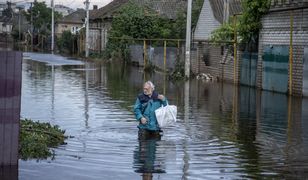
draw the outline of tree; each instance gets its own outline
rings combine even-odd
[[[174,26],[172,31],[175,36],[175,38],[182,39],[184,39],[186,35],[186,29],[187,13],[187,9],[184,9],[177,12],[177,17],[173,25]],[[191,26],[192,29],[195,29],[197,25],[197,23],[199,19],[200,12],[201,12],[204,1],[205,0],[194,0],[192,6]]]
[[[258,42],[258,38],[259,32],[262,27],[261,19],[263,15],[267,13],[269,9],[270,5],[270,0],[243,0],[241,4],[242,6],[243,11],[241,16],[239,16],[238,21],[236,25],[238,30],[238,34],[240,41],[238,42],[242,43],[246,43],[248,44]],[[217,29],[212,32],[211,39],[213,41],[219,43],[219,41],[229,41],[234,40],[234,27],[233,20],[234,19],[230,18],[229,22],[220,26],[221,27]]]
[[[242,15],[239,20],[240,23],[239,28],[239,33],[242,38],[244,42],[257,41],[260,29],[262,28],[262,25],[261,20],[262,16],[268,12],[270,5],[270,0],[243,0],[242,3],[243,12]]]
[[[14,12],[12,8],[11,7],[12,2],[11,4],[11,2],[7,2],[7,8],[3,10],[2,15],[5,17],[13,18],[14,14]]]
[[[164,17],[159,16],[156,12],[146,7],[130,2],[121,8],[113,18],[111,29],[109,35],[109,39],[107,45],[107,53],[109,57],[113,54],[117,52],[121,55],[124,60],[128,60],[128,51],[127,49],[130,42],[125,39],[132,38],[150,39],[157,38],[170,38],[174,37],[172,32],[173,26],[171,20]],[[121,40],[112,38],[122,38]]]
[[[113,19],[112,23],[112,27],[110,35],[114,37],[119,37],[126,36],[134,38],[167,38],[171,36],[171,31],[170,20],[159,16],[156,12],[146,7],[135,4],[131,2],[126,5],[122,7],[118,13]]]
[[[40,34],[44,34],[46,35],[50,34],[51,28],[51,15],[52,11],[50,7],[49,9],[45,3],[46,2],[40,2],[36,1],[33,3],[33,7],[28,10],[25,14],[27,21],[31,23],[31,21],[33,18],[33,24],[34,32],[36,32]],[[61,18],[62,15],[57,12],[54,12],[55,21],[60,18]],[[31,18],[32,15],[32,19]]]
[[[74,47],[74,44],[76,40],[76,36],[71,33],[71,31],[63,31],[61,37],[57,39],[57,45],[61,53],[67,53],[72,54],[74,51],[76,47]]]
[[[181,10],[177,12],[176,20],[172,20],[160,15],[155,11],[145,6],[141,6],[131,1],[125,5],[117,12],[113,18],[111,28],[109,35],[109,39],[107,45],[107,57],[110,57],[111,54],[120,49],[120,53],[124,59],[128,58],[128,53],[127,49],[130,43],[132,43],[128,41],[123,38],[155,39],[181,39],[185,38],[186,30],[186,15],[185,10]],[[197,22],[204,0],[197,0],[193,3],[192,18],[192,29],[196,26]],[[172,42],[168,42],[168,45],[172,45]],[[112,39],[116,37],[117,38],[121,38],[123,39]],[[151,45],[156,45],[154,41]]]

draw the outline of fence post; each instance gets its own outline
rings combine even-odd
[[[165,39],[164,44],[164,71],[166,74],[166,52],[167,54],[166,49],[167,43]]]
[[[292,76],[293,70],[293,17],[294,19],[293,15],[293,11],[291,11],[290,14],[290,44],[289,61],[289,65],[290,71],[289,69],[290,74],[289,85],[289,95],[292,95],[292,88],[293,74]]]
[[[146,51],[147,49],[146,44],[146,40],[144,40],[144,58],[143,56],[144,60],[144,70],[146,67],[146,62],[147,64],[146,59],[146,53],[147,55]]]
[[[232,16],[234,17],[234,22],[233,20],[234,28],[234,84],[236,84],[236,80],[237,78],[236,73],[237,75],[236,71],[237,67],[236,69],[237,63],[237,30],[236,25],[237,17],[236,15]]]

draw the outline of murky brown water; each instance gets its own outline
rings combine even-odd
[[[21,117],[57,124],[62,128],[66,130],[66,134],[74,137],[68,139],[67,144],[54,149],[56,154],[54,159],[43,160],[19,161],[19,179],[26,180],[38,180],[45,179],[49,180],[70,179],[78,180],[93,179],[173,179],[267,179],[308,179],[308,99],[289,98],[282,94],[260,91],[246,87],[236,88],[230,84],[212,83],[193,80],[188,84],[180,83],[174,84],[165,79],[162,74],[144,75],[142,70],[135,67],[129,67],[123,68],[118,65],[68,65],[58,64],[57,66],[29,60],[23,60],[22,109]],[[137,135],[137,125],[132,110],[136,96],[140,91],[145,77],[153,81],[156,85],[159,92],[165,92],[170,104],[178,105],[178,121],[175,126],[164,130],[164,135],[161,140],[155,140],[144,142],[138,142]]]

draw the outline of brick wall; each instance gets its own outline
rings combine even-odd
[[[298,7],[303,6],[308,4],[308,0],[272,0],[271,3],[271,7],[272,9],[277,8],[283,8]]]
[[[233,56],[231,52],[227,53],[228,50],[225,48],[223,49],[219,46],[215,46],[205,42],[201,43],[201,42],[197,45],[197,49],[194,56],[197,59],[191,58],[192,66],[191,64],[192,71],[194,74],[198,74],[202,73],[209,74],[220,79],[220,80],[233,82],[234,80],[234,61]],[[238,52],[238,59],[236,71],[236,82],[238,82],[239,78],[239,70],[241,58],[241,54],[242,53]],[[223,55],[222,53],[223,50]]]
[[[211,74],[211,75],[216,77],[220,77],[220,69],[222,57],[221,52],[221,48],[218,46],[211,46],[210,44],[206,43],[198,43],[195,53],[196,54],[192,56],[192,70],[194,74],[198,74],[202,73]]]
[[[279,12],[271,12],[266,15],[262,18],[262,22],[263,28],[260,33],[259,42],[258,72],[257,79],[257,87],[262,88],[262,72],[263,68],[262,65],[262,61],[263,49],[265,45],[290,45],[290,24],[291,10],[286,10]],[[293,95],[300,96],[302,95],[303,69],[303,63],[304,47],[308,47],[308,9],[303,9],[293,10],[294,21],[293,26],[293,66],[292,70],[293,80],[292,89]],[[290,73],[290,68],[288,72]],[[287,88],[290,90],[290,87]],[[290,74],[289,78],[290,81]]]

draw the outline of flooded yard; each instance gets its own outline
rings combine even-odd
[[[104,179],[168,179],[172,180],[181,179],[272,179],[304,179],[308,177],[308,99],[291,98],[283,94],[279,94],[247,87],[238,87],[227,83],[209,82],[193,80],[187,83],[171,83],[162,73],[144,74],[142,69],[111,64],[103,65],[85,62],[65,63],[27,59],[23,61],[21,117],[43,122],[48,122],[59,125],[70,137],[66,140],[67,144],[54,149],[56,156],[45,160],[38,160],[19,161],[18,177],[22,180],[48,180],[71,179],[77,180]],[[178,121],[174,127],[164,129],[164,134],[160,140],[138,141],[138,133],[137,124],[132,110],[137,94],[141,92],[143,83],[145,79],[153,81],[157,88],[158,92],[165,94],[170,103],[178,107]]]

